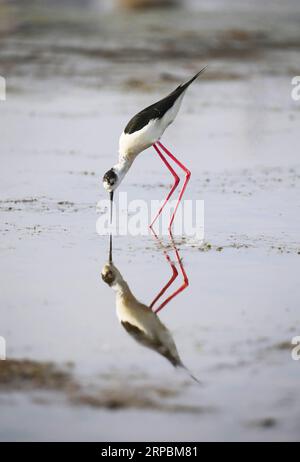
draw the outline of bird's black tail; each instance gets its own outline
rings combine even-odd
[[[184,370],[185,373],[189,375],[188,376],[194,380],[198,385],[202,385],[201,383],[190,371],[182,362],[175,364],[176,369],[177,368],[181,368],[180,369]]]
[[[185,91],[193,81],[197,79],[201,73],[202,73],[206,70],[207,66],[206,66],[202,69],[196,74],[188,81],[185,83],[181,85],[180,86],[183,91]]]

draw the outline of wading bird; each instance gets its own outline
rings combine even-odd
[[[166,97],[144,109],[135,115],[128,123],[120,137],[119,144],[119,156],[118,163],[105,173],[103,180],[103,187],[110,193],[111,207],[111,218],[112,216],[112,206],[114,190],[118,187],[134,161],[138,154],[153,145],[157,153],[174,177],[174,183],[166,198],[150,225],[151,228],[179,184],[179,177],[166,158],[165,155],[174,161],[185,173],[185,180],[169,223],[169,231],[171,229],[178,206],[181,200],[191,175],[189,169],[172,154],[160,141],[160,139],[166,129],[174,120],[178,112],[185,93],[190,84],[207,68],[205,67],[188,81],[180,85]]]

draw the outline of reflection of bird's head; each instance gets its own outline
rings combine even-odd
[[[106,263],[103,268],[101,274],[101,276],[104,282],[111,286],[121,281],[122,279],[121,273],[119,271],[114,265],[113,263]]]

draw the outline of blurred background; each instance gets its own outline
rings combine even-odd
[[[83,89],[105,89],[113,87],[118,90],[155,90],[164,81],[171,87],[206,63],[211,65],[203,78],[210,80],[237,80],[250,78],[254,75],[269,76],[279,76],[297,73],[297,54],[299,50],[299,2],[292,0],[285,2],[278,0],[269,0],[262,2],[255,0],[248,4],[237,0],[214,0],[210,1],[196,0],[110,0],[70,0],[54,1],[40,0],[2,1],[0,13],[1,53],[1,69],[4,74],[10,73],[9,87],[18,90],[30,85],[30,79],[34,79],[35,91],[42,91],[46,84],[48,94],[72,86]]]
[[[1,294],[0,335],[6,339],[7,361],[0,361],[0,440],[196,441],[209,440],[299,440],[299,361],[291,360],[292,338],[300,333],[299,300],[300,217],[299,190],[300,168],[299,157],[300,103],[292,98],[292,77],[300,75],[300,4],[298,0],[209,0],[1,0],[0,5],[0,75],[6,79],[6,101],[0,100],[0,172]],[[132,115],[167,94],[207,64],[207,70],[188,90],[177,120],[165,133],[164,142],[193,171],[186,198],[205,200],[205,243],[184,236],[176,242],[191,285],[159,314],[172,333],[182,360],[203,384],[201,388],[173,370],[164,358],[135,344],[117,322],[114,293],[101,281],[100,272],[107,258],[108,238],[96,234],[97,202],[107,196],[101,185],[102,174],[116,162],[119,135]],[[114,261],[137,298],[147,304],[171,275],[163,254],[150,237],[119,236],[114,239]],[[149,149],[137,159],[122,185],[129,199],[163,199],[171,182],[158,157]]]

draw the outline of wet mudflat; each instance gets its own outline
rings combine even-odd
[[[1,46],[1,73],[7,76],[7,100],[1,103],[1,172],[0,193],[1,311],[0,335],[6,338],[8,361],[0,363],[0,440],[234,440],[298,440],[300,362],[291,360],[291,339],[300,334],[299,295],[300,244],[299,239],[299,152],[300,105],[291,99],[291,77],[300,73],[294,68],[300,47],[297,4],[290,3],[295,10],[292,18],[279,5],[265,16],[258,5],[250,11],[224,9],[221,2],[213,9],[142,13],[93,10],[59,10],[29,8],[25,16],[18,8],[2,10]],[[96,234],[97,202],[105,197],[100,181],[103,173],[116,161],[118,136],[132,114],[164,95],[193,72],[209,63],[205,77],[191,88],[175,124],[168,129],[163,140],[193,171],[186,198],[205,200],[205,242],[185,236],[174,238],[191,285],[162,310],[159,317],[172,333],[183,362],[201,382],[199,386],[157,354],[136,344],[121,327],[115,313],[115,294],[100,278],[108,253],[108,237]],[[171,270],[160,247],[150,236],[119,236],[114,238],[114,260],[136,297],[147,305],[171,276]],[[162,199],[171,180],[151,148],[137,159],[121,189],[128,192],[128,199]],[[167,238],[163,238],[173,260],[174,254]]]

